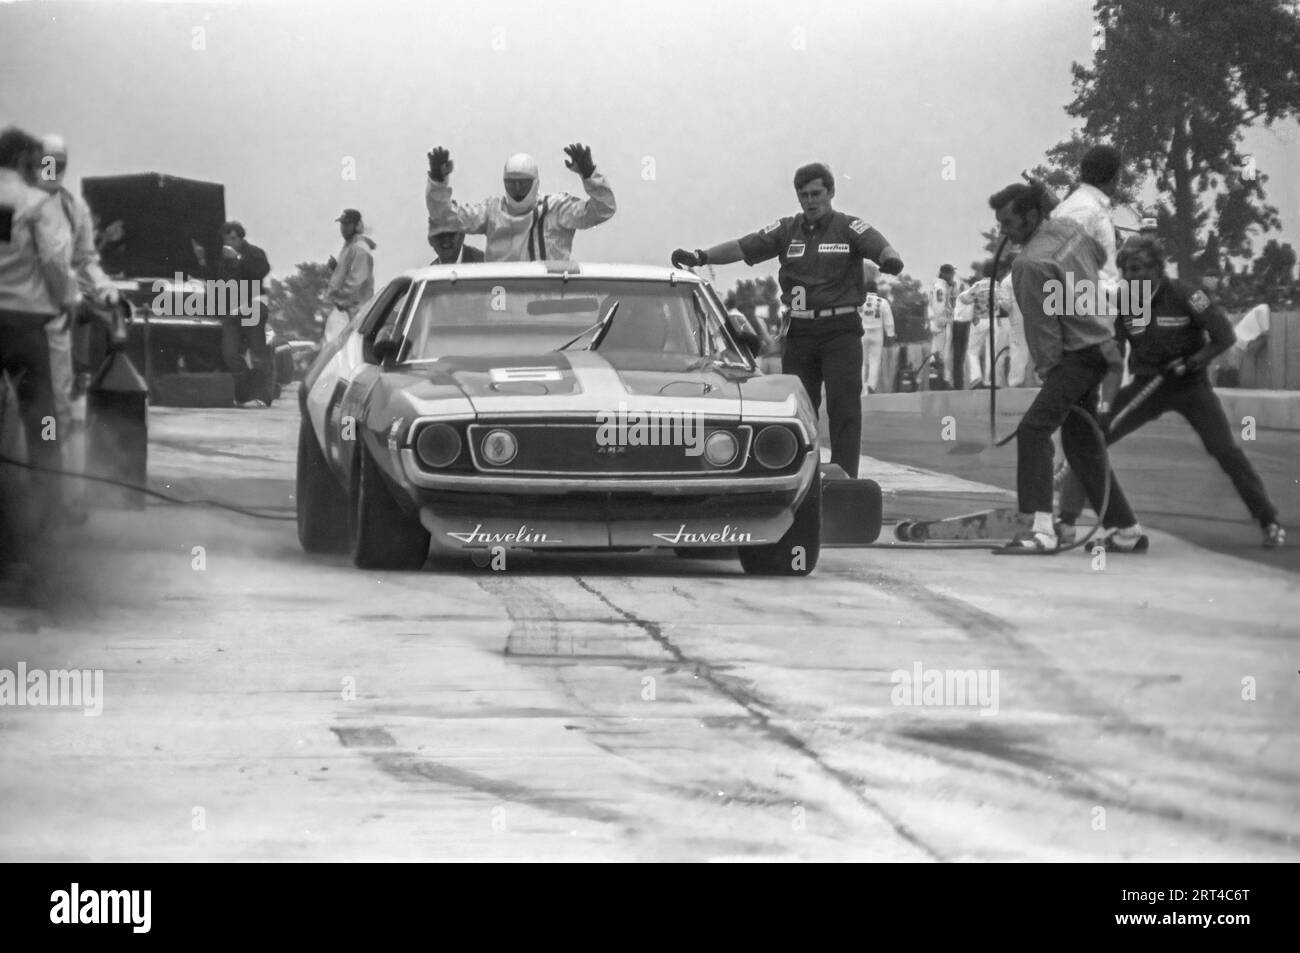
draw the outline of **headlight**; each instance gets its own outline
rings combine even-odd
[[[439,468],[448,466],[456,460],[461,450],[461,438],[455,428],[445,423],[434,423],[423,428],[418,435],[415,448],[417,455],[421,462],[430,467]]]
[[[754,456],[761,465],[769,469],[780,469],[789,465],[794,459],[798,451],[798,440],[789,428],[778,425],[771,425],[762,429],[757,435],[754,445]]]
[[[504,430],[492,430],[484,437],[481,444],[481,452],[486,462],[496,466],[502,466],[512,461],[517,453],[518,447],[516,438],[509,432]]]
[[[705,444],[704,455],[709,464],[716,467],[725,467],[734,461],[738,453],[738,445],[734,435],[725,431],[715,431],[707,437]]]

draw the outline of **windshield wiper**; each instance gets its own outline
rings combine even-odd
[[[619,307],[619,301],[615,300],[608,313],[602,319],[573,338],[556,350],[564,350],[593,331],[598,331],[586,349],[594,350],[607,333],[609,328],[612,324],[612,320]]]

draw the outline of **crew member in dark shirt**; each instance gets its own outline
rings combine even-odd
[[[864,327],[858,310],[866,299],[864,261],[871,260],[886,274],[897,275],[904,269],[901,258],[880,233],[863,220],[831,208],[835,190],[832,172],[820,162],[799,167],[793,179],[802,214],[784,217],[747,236],[693,252],[679,248],[672,253],[672,265],[726,264],[741,261],[751,265],[776,258],[780,260],[779,280],[787,330],[782,355],[782,373],[799,376],[816,412],[820,409],[823,383],[826,389],[832,463],[840,465],[849,476],[857,477],[861,442],[861,405]]]
[[[1117,394],[1111,417],[1116,418],[1141,390],[1157,376],[1164,374],[1166,381],[1107,435],[1111,444],[1171,410],[1184,417],[1231,480],[1250,513],[1262,528],[1265,548],[1282,545],[1286,535],[1259,476],[1236,441],[1224,411],[1207,377],[1208,363],[1235,344],[1236,334],[1226,314],[1204,291],[1164,274],[1165,257],[1155,237],[1137,236],[1127,240],[1117,256],[1117,265],[1130,290],[1128,309],[1115,320],[1117,336],[1130,345],[1129,367],[1134,379]],[[1076,480],[1068,479],[1062,489],[1061,520],[1067,528],[1073,525],[1084,503]],[[1138,288],[1150,289],[1150,295],[1144,295]]]
[[[266,254],[262,249],[246,241],[244,227],[236,220],[224,224],[221,230],[223,245],[216,271],[218,279],[239,281],[238,300],[247,304],[241,313],[222,313],[222,355],[226,370],[235,377],[235,401],[240,404],[256,398],[269,406],[274,398],[274,370],[271,350],[266,338],[267,308],[262,283],[271,270]],[[246,350],[252,358],[251,368],[244,355]]]

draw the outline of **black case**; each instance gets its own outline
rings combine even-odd
[[[225,221],[224,187],[219,184],[154,173],[132,175],[91,177],[82,180],[82,194],[102,228],[120,219],[124,224],[126,236],[121,242],[101,250],[103,266],[109,274],[127,278],[154,277],[171,278],[177,271],[192,277],[207,277],[207,269],[200,267],[191,247],[191,239],[197,240],[206,250],[206,260],[211,266],[220,260],[220,227]]]
[[[823,545],[857,546],[870,545],[879,537],[883,515],[883,497],[879,484],[872,480],[851,478],[837,465],[821,464],[822,490],[822,528],[821,541]]]

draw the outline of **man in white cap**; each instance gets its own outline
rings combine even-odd
[[[374,295],[373,258],[372,252],[376,243],[365,235],[361,213],[356,209],[348,208],[336,219],[344,243],[336,259],[332,257],[329,263],[332,272],[324,296],[337,310],[344,313],[351,320],[362,305]]]
[[[426,197],[430,237],[449,226],[471,234],[486,235],[485,260],[490,261],[570,260],[574,231],[593,227],[611,218],[616,211],[615,198],[605,178],[596,171],[590,148],[577,142],[566,147],[566,167],[579,174],[588,197],[584,199],[567,193],[554,193],[539,197],[538,163],[529,155],[521,153],[508,158],[503,173],[505,195],[469,205],[456,203],[447,179],[454,167],[447,149],[437,146],[428,154],[429,170]]]

